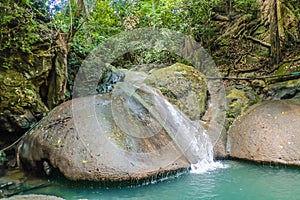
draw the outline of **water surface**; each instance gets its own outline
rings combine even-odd
[[[299,168],[289,168],[282,166],[277,167],[266,165],[257,165],[248,163],[232,161],[226,161],[223,163],[226,167],[220,168],[201,174],[186,173],[177,177],[170,178],[162,182],[140,186],[133,187],[113,188],[101,188],[86,183],[80,186],[67,184],[63,181],[51,180],[54,185],[29,192],[31,193],[50,194],[62,197],[66,199],[131,199],[135,200],[170,199],[214,199],[227,200],[241,199],[246,200],[261,199],[265,200],[284,199],[295,200],[300,198],[300,172]]]

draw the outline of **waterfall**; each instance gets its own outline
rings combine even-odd
[[[169,132],[169,134],[175,143],[179,146],[183,153],[190,162],[191,164],[191,173],[201,174],[215,169],[224,167],[222,163],[214,161],[213,150],[213,146],[211,141],[209,137],[206,133],[206,131],[198,122],[193,122],[171,104],[167,100],[163,99],[168,108],[169,114],[167,118],[171,117],[176,119],[181,125],[180,127],[177,127],[177,131],[173,130],[173,132]],[[162,103],[157,105],[163,105]]]
[[[123,83],[117,83],[117,87],[122,89],[126,94],[126,98],[134,100],[138,104],[147,110],[150,114],[164,129],[185,157],[191,164],[191,173],[201,173],[221,166],[221,163],[214,162],[213,155],[213,146],[211,141],[204,128],[199,123],[192,121],[164,98],[157,90],[143,84],[138,85]],[[134,108],[135,112],[140,112],[136,105]]]

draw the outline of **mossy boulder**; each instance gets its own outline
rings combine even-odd
[[[228,106],[227,113],[227,117],[231,118],[235,118],[240,115],[244,113],[248,108],[259,101],[259,97],[258,96],[251,88],[241,87],[229,87],[231,88],[227,88],[227,97],[226,95]]]
[[[3,20],[0,35],[0,130],[0,146],[6,146],[17,138],[35,123],[39,120],[51,109],[63,101],[65,97],[65,81],[67,75],[66,66],[66,55],[67,55],[65,35],[53,29],[49,23],[50,19],[50,15],[44,10],[39,8],[39,3],[32,2],[31,6],[26,6],[22,3],[1,2],[0,7],[3,11],[0,15]],[[39,10],[39,12],[34,11]]]
[[[150,71],[150,75],[144,82],[149,85],[159,89],[162,93],[171,103],[175,105],[185,114],[193,120],[199,120],[204,113],[206,108],[207,96],[207,79],[203,74],[193,67],[178,63],[171,66],[159,69],[154,69]]]

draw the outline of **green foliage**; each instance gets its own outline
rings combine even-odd
[[[300,6],[299,2],[300,4],[299,0],[291,0],[286,3],[287,4],[286,6],[291,10],[295,13],[294,14],[296,17],[298,21],[298,25],[299,24],[300,24]],[[300,25],[297,26],[299,27]]]
[[[215,28],[212,24],[212,15],[214,10],[219,8],[223,5],[221,0],[195,0],[141,0],[137,1],[129,0],[104,0],[95,2],[93,9],[89,10],[89,16],[87,17],[86,13],[81,16],[88,19],[76,34],[71,44],[73,51],[77,54],[85,56],[107,38],[121,32],[143,27],[164,28],[181,31],[181,32],[193,35],[199,41],[204,45],[208,45],[217,33]],[[129,60],[122,62],[127,64],[156,63],[160,63],[164,62],[171,63],[178,61],[179,58],[166,51],[162,51],[157,48],[152,50],[131,52],[122,58]],[[62,1],[54,14],[56,26],[61,30],[68,33],[70,27],[72,22],[73,12],[76,8],[76,4],[73,3],[69,4],[68,1]],[[121,58],[117,59],[121,62]]]
[[[111,1],[107,0],[100,1],[92,1],[90,4],[86,5],[88,10],[80,14],[81,18],[77,20],[79,23],[76,28],[80,27],[74,38],[71,43],[72,50],[81,55],[86,56],[90,51],[96,47],[107,38],[113,35],[118,33],[122,30],[120,21],[118,15],[114,14],[114,9],[111,4]],[[76,6],[76,1],[69,1],[64,0],[59,3],[55,2],[49,3],[52,7],[53,17],[54,18],[53,22],[58,29],[67,34],[69,33],[71,26],[74,26]]]
[[[11,67],[13,62],[8,55],[11,55],[15,53],[21,53],[29,55],[34,54],[32,46],[38,43],[44,43],[48,33],[46,32],[48,31],[43,24],[39,22],[38,18],[41,19],[45,19],[47,15],[43,15],[39,10],[37,13],[34,6],[37,4],[30,4],[24,1],[23,4],[12,3],[8,4],[8,2],[0,3],[0,18],[2,19],[0,22],[0,63],[2,67],[7,69]],[[45,32],[44,33],[44,37],[41,36],[41,31]]]
[[[217,34],[216,29],[216,28],[213,24],[212,17],[215,10],[220,9],[223,4],[222,5],[223,0],[183,0],[183,8],[185,15],[185,23],[182,31],[189,34],[193,35],[195,39],[208,48],[211,40]]]
[[[259,7],[258,1],[256,0],[232,0],[233,7],[236,12],[241,13],[256,13],[258,11]]]
[[[127,54],[116,59],[112,64],[117,67],[124,68],[129,68],[133,65],[152,64],[164,64],[171,65],[178,62],[182,63],[186,63],[186,61],[177,55],[168,51],[159,49],[153,49],[140,49],[135,51],[129,52]]]
[[[88,53],[102,42],[109,37],[118,33],[121,31],[121,27],[118,21],[118,16],[114,14],[114,10],[110,5],[110,1],[98,1],[94,8],[93,12],[90,13],[90,16],[82,28],[78,32],[75,37],[73,42],[71,44],[75,51],[79,52],[86,55]]]
[[[126,31],[138,28],[150,27],[155,28],[166,28],[176,30],[180,30],[183,22],[184,24],[184,16],[181,8],[182,4],[182,0],[159,0],[161,1],[153,0],[145,0],[135,1],[127,0],[123,1],[119,0],[120,1],[115,1],[112,5],[114,12],[117,16],[120,23],[121,28]],[[163,49],[160,49],[154,46],[153,49],[142,49],[131,52],[129,52],[125,55],[118,58],[114,63],[114,65],[124,67],[132,65],[145,64],[151,63],[160,64],[171,64],[179,61],[181,59],[179,57]]]
[[[139,27],[146,27],[163,28],[167,28],[175,30],[179,30],[180,28],[181,23],[183,23],[183,14],[181,11],[182,1],[180,0],[173,0],[175,1],[167,0],[156,1],[154,0],[145,0],[143,1],[138,1],[136,5],[134,5],[133,11],[134,15],[139,17],[140,18],[140,22]]]

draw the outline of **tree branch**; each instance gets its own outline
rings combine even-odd
[[[213,16],[212,16],[215,20],[222,21],[230,21],[229,17],[222,15],[221,15],[217,13],[213,13]]]

